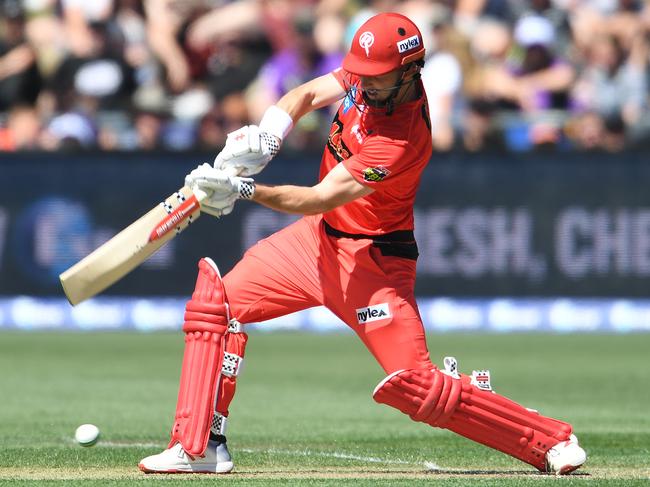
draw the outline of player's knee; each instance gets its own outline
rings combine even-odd
[[[226,332],[229,320],[228,306],[224,289],[218,268],[210,258],[203,258],[198,263],[199,270],[194,291],[191,300],[186,303],[183,329],[186,333],[193,332],[215,332],[222,335]]]
[[[379,403],[383,403],[395,408],[408,415],[412,420],[442,427],[451,416],[458,406],[462,389],[461,380],[435,368],[426,368],[424,369],[411,369],[398,371],[385,378],[375,389],[372,397]]]

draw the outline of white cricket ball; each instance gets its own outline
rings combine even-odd
[[[90,447],[96,444],[99,438],[100,432],[97,426],[90,424],[82,424],[76,429],[75,434],[75,438],[78,443],[82,446],[86,447]]]

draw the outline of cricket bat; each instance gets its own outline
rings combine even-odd
[[[101,292],[119,280],[143,262],[167,242],[173,238],[199,217],[201,201],[206,198],[207,194],[197,189],[193,191],[188,187],[184,186],[161,203],[74,265],[59,275],[64,292],[71,304],[75,305]]]

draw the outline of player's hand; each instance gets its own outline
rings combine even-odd
[[[185,177],[185,185],[190,187],[193,191],[200,190],[208,196],[201,201],[201,211],[205,212],[217,217],[229,214],[233,210],[236,199],[251,199],[254,193],[254,181],[250,178],[245,178],[231,175],[231,172],[213,168],[210,164],[206,163],[200,165]]]
[[[243,127],[236,131],[228,134],[226,144],[222,151],[218,154],[214,161],[214,169],[221,169],[235,168],[240,176],[250,176],[259,173],[279,151],[281,143],[280,139],[266,132],[260,131],[259,127],[255,125],[249,125]]]

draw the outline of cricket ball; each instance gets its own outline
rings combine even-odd
[[[90,424],[82,424],[76,429],[75,434],[75,439],[81,446],[86,447],[90,447],[96,444],[99,438],[100,432],[97,426]]]

